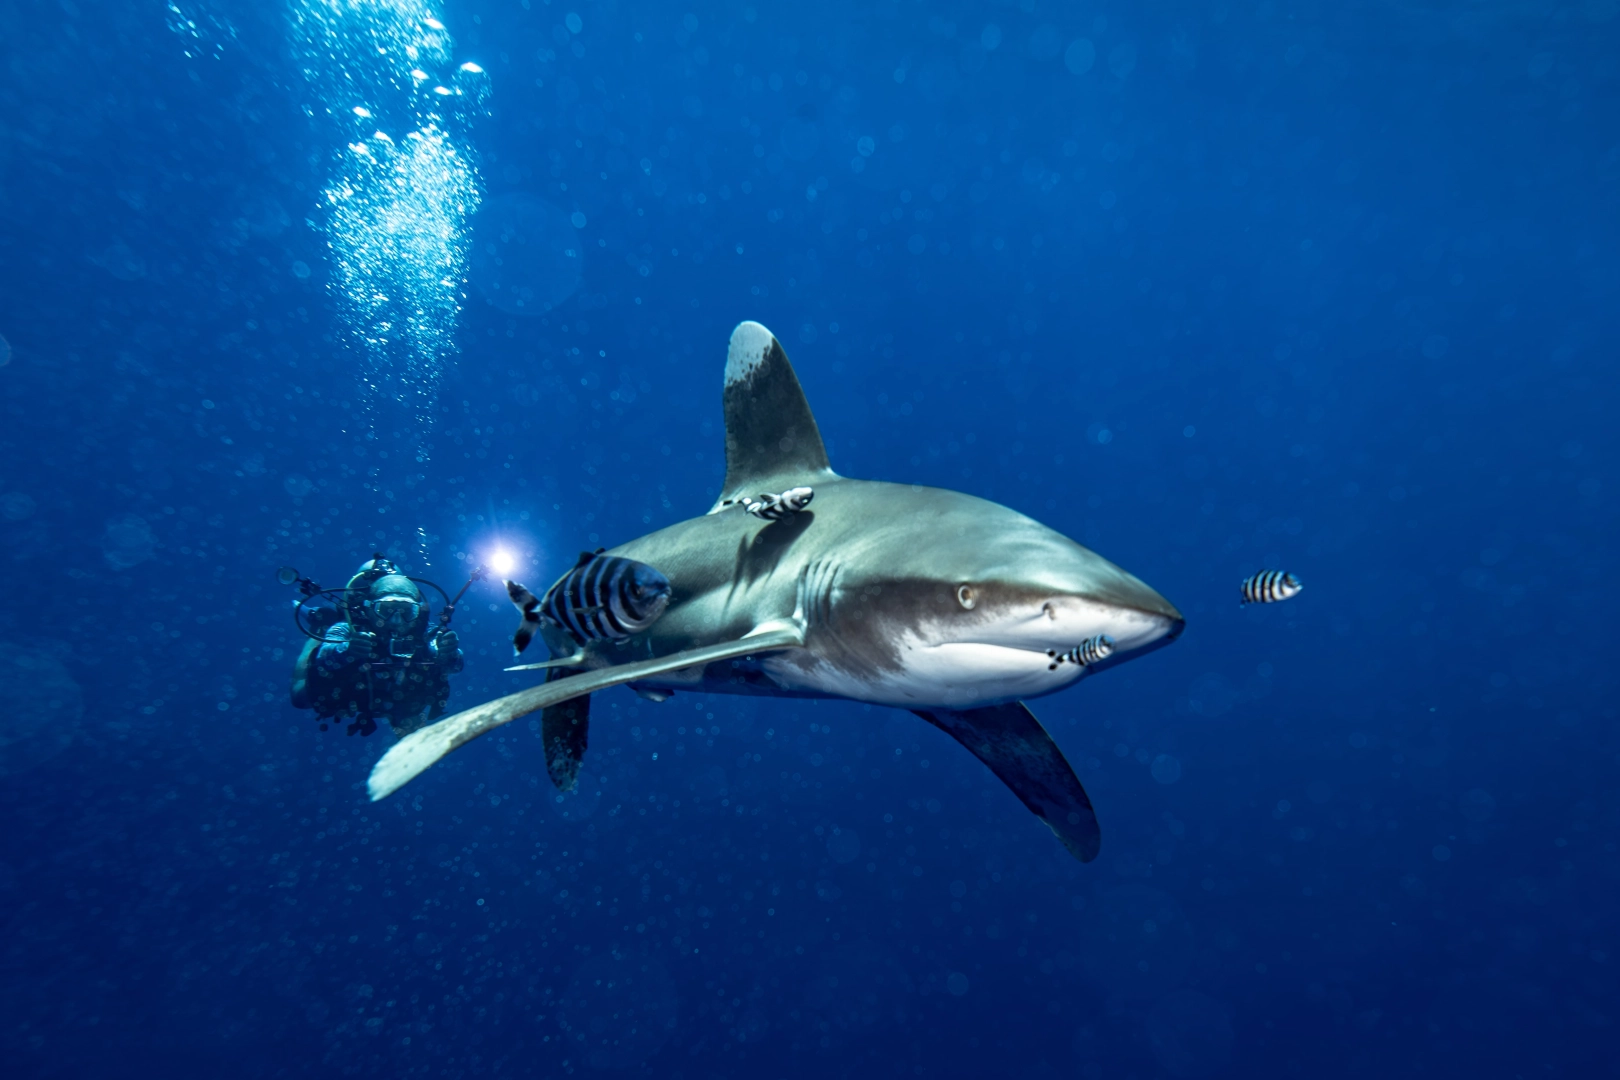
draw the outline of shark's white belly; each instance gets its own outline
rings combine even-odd
[[[761,667],[779,686],[791,691],[827,694],[869,703],[911,709],[934,708],[968,709],[1006,701],[1038,697],[1063,689],[1078,680],[1086,670],[1069,663],[1054,664],[1044,652],[986,644],[954,643],[906,647],[900,651],[900,669],[867,674],[848,671],[820,658],[808,658],[803,652],[763,658]]]

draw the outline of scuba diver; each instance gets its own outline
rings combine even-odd
[[[329,721],[348,720],[347,734],[367,736],[376,731],[378,718],[386,720],[396,737],[408,734],[445,714],[450,691],[449,677],[464,669],[464,657],[449,623],[457,603],[473,582],[484,576],[483,568],[476,569],[452,602],[435,583],[405,575],[379,552],[361,566],[343,589],[324,589],[291,567],[281,567],[277,577],[284,585],[298,584],[302,595],[295,608],[295,622],[309,639],[295,663],[291,687],[292,706],[314,711],[324,731]],[[420,585],[438,591],[447,601],[431,634],[428,608]]]

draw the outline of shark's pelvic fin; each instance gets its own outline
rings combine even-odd
[[[586,695],[546,707],[542,712],[541,727],[542,740],[548,774],[557,790],[567,793],[576,788],[583,756],[587,747],[590,704],[590,697]]]
[[[801,484],[812,484],[834,475],[814,418],[795,373],[779,341],[763,326],[752,321],[741,323],[732,333],[726,366],[723,405],[727,470],[723,490],[711,513],[762,491],[780,491]]]
[[[616,665],[560,678],[450,716],[401,739],[374,766],[367,785],[372,801],[388,796],[450,752],[486,732],[534,712],[620,684],[649,678],[686,668],[758,653],[803,646],[803,629],[790,621],[776,621],[762,625],[741,639],[685,651],[659,658]]]
[[[1099,854],[1100,832],[1091,803],[1078,778],[1048,733],[1023,703],[1015,702],[961,712],[947,710],[915,711],[920,716],[951,735],[989,767],[1035,815],[1042,819],[1070,852],[1082,862],[1090,862]]]

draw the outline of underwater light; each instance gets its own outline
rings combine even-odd
[[[516,565],[516,558],[509,552],[498,548],[491,552],[486,561],[486,565],[496,574],[504,578],[514,570]]]

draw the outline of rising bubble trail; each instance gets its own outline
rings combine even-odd
[[[489,78],[478,64],[452,62],[452,39],[431,5],[413,0],[292,0],[291,23],[299,64],[313,95],[310,113],[331,126],[335,136],[333,171],[322,194],[334,282],[350,343],[362,357],[371,438],[379,438],[379,414],[390,402],[405,407],[415,461],[425,462],[436,391],[446,360],[454,353],[456,321],[461,308],[468,248],[468,220],[480,204],[480,183],[467,134],[488,100]]]

